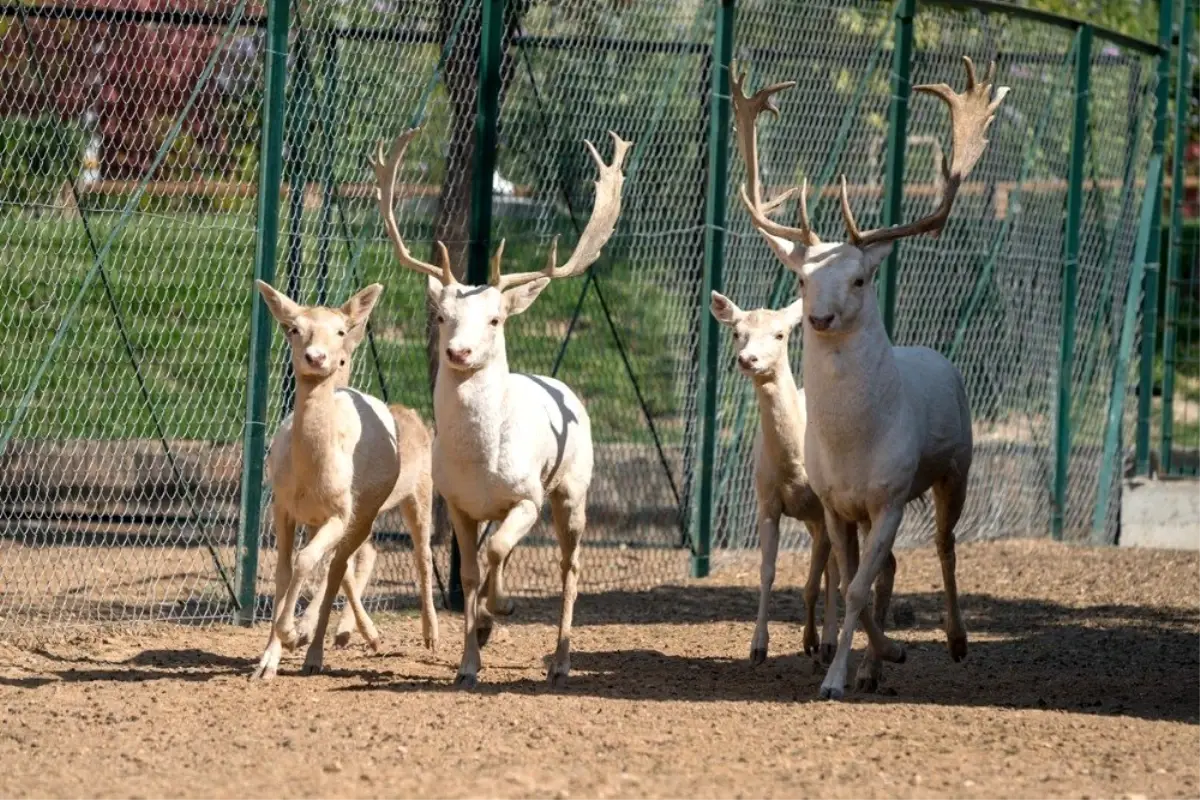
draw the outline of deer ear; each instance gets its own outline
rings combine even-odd
[[[803,299],[798,299],[784,308],[785,318],[790,329],[802,322],[804,314]]]
[[[512,316],[524,312],[550,283],[550,278],[542,277],[504,292],[503,297],[505,301],[507,315]]]
[[[863,251],[863,265],[869,272],[870,277],[873,279],[877,270],[879,265],[888,257],[892,250],[893,246],[893,242],[884,242],[884,243],[868,245]]]
[[[436,304],[439,300],[444,287],[443,283],[436,277],[429,275],[427,278],[427,299],[430,304]]]
[[[715,319],[719,322],[726,325],[733,325],[744,315],[743,311],[727,297],[716,291],[712,291],[710,309]]]
[[[256,279],[255,284],[267,305],[268,309],[273,317],[282,325],[290,325],[302,311],[302,307],[264,281]]]
[[[349,318],[351,326],[355,328],[363,326],[366,322],[382,294],[384,288],[382,284],[376,283],[365,288],[350,298],[341,308],[342,313]]]
[[[780,238],[760,230],[759,232],[763,237],[782,264],[788,269],[797,274],[801,274],[808,248],[802,244]]]

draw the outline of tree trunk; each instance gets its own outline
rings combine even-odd
[[[445,171],[440,194],[440,200],[433,227],[433,242],[441,241],[446,245],[456,279],[465,280],[466,275],[474,152],[481,25],[479,12],[468,11],[453,48],[446,58],[443,80],[449,102]],[[434,308],[427,306],[427,361],[430,388],[435,385],[439,361],[437,328]],[[507,44],[515,34],[518,14],[508,13],[501,79],[501,104],[514,72],[515,60]],[[444,48],[452,32],[464,0],[442,0],[439,9],[439,38]],[[433,543],[444,544],[451,528],[440,495],[435,499]],[[436,243],[431,248],[431,259],[436,263]]]

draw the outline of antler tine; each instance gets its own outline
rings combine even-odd
[[[613,144],[612,164],[606,164],[589,141],[584,142],[599,170],[599,176],[595,183],[595,199],[592,215],[568,261],[560,267],[557,266],[557,236],[554,241],[544,269],[540,271],[498,275],[498,264],[494,267],[492,284],[503,291],[543,278],[555,279],[569,277],[582,273],[599,258],[603,247],[614,232],[620,212],[624,176],[622,170],[625,158],[632,143],[621,139],[616,133],[609,131]]]
[[[936,96],[948,106],[951,120],[951,158],[943,159],[944,187],[941,202],[933,213],[914,222],[882,229],[860,231],[855,224],[849,205],[844,177],[841,188],[842,212],[849,237],[856,246],[862,248],[870,245],[928,233],[938,236],[947,221],[960,185],[978,162],[988,143],[985,136],[997,110],[1009,91],[1009,87],[997,87],[993,99],[992,94],[995,63],[991,62],[982,82],[978,81],[974,64],[969,57],[963,55],[962,59],[967,76],[967,89],[960,95],[945,83],[913,86],[915,90]]]
[[[506,239],[502,238],[499,243],[491,261],[489,279],[489,284],[495,286],[501,282],[501,266]]]
[[[395,220],[393,208],[395,179],[399,166],[403,159],[407,146],[420,131],[418,126],[402,132],[394,139],[389,152],[385,156],[383,142],[378,142],[374,156],[368,159],[376,175],[376,194],[385,229],[392,244],[397,259],[401,265],[416,271],[437,278],[446,286],[456,282],[451,267],[447,249],[441,241],[436,242],[440,265],[436,266],[413,257],[401,237]]]
[[[764,202],[760,180],[757,135],[757,117],[766,110],[777,118],[780,112],[774,101],[774,95],[796,85],[795,81],[780,82],[766,87],[749,96],[745,92],[744,88],[748,75],[748,71],[735,62],[731,64],[731,87],[737,140],[746,168],[746,183],[741,196],[750,211],[753,224],[761,230],[772,235],[811,246],[819,244],[820,240],[808,225],[806,208],[801,211],[801,227],[795,228],[772,222],[768,217],[798,192],[796,188],[789,189],[774,199]]]
[[[948,218],[961,183],[979,160],[988,142],[984,136],[1009,88],[997,87],[994,99],[989,101],[996,64],[991,62],[982,83],[978,82],[974,64],[969,57],[963,56],[962,60],[967,74],[967,89],[961,94],[956,93],[947,84],[921,85],[913,87],[918,91],[934,95],[946,103],[950,112],[952,128],[951,158],[943,160],[944,189],[941,202],[933,214],[908,224],[885,229],[860,232],[854,227],[852,215],[847,215],[849,206],[843,185],[843,212],[852,241],[861,247],[927,233],[938,236]]]

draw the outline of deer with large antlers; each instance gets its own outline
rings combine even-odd
[[[1008,89],[1000,86],[992,97],[994,63],[981,83],[969,58],[964,57],[968,87],[960,95],[945,84],[914,86],[915,90],[937,97],[948,106],[952,125],[951,158],[944,162],[944,193],[935,212],[914,222],[875,230],[861,231],[852,215],[844,175],[841,180],[841,207],[849,242],[823,242],[809,225],[805,185],[764,202],[758,167],[756,122],[763,110],[779,115],[772,96],[795,83],[775,84],[747,98],[739,87],[735,92],[739,143],[748,174],[740,194],[754,224],[783,264],[798,275],[799,294],[805,310],[803,376],[809,424],[805,434],[805,459],[810,480],[825,509],[826,525],[839,566],[846,613],[835,656],[820,689],[823,698],[839,699],[843,696],[854,631],[861,620],[869,641],[868,655],[857,674],[860,689],[878,685],[881,661],[904,662],[906,648],[885,636],[880,620],[865,612],[873,582],[888,562],[906,504],[931,489],[935,504],[936,540],[945,590],[946,632],[950,654],[956,662],[967,654],[967,637],[957,598],[954,530],[964,506],[973,451],[970,409],[961,373],[932,348],[891,346],[872,285],[877,269],[898,240],[927,233],[937,236],[946,224],[958,190],[987,147],[986,132]],[[799,193],[799,226],[779,224],[770,217],[785,200]],[[849,540],[848,524],[856,522],[870,528],[861,562]]]
[[[382,143],[371,162],[377,177],[379,208],[398,263],[427,277],[429,302],[436,309],[439,343],[439,366],[434,392],[436,426],[432,468],[435,488],[445,499],[462,557],[465,643],[455,684],[468,690],[477,684],[481,649],[489,637],[496,616],[510,615],[513,605],[504,590],[504,567],[514,547],[537,520],[548,497],[561,553],[562,604],[557,645],[547,676],[552,686],[564,685],[569,672],[571,627],[579,573],[579,547],[586,520],[586,498],[592,477],[593,455],[589,416],[581,402],[565,384],[548,377],[514,373],[509,370],[504,333],[506,320],[526,310],[552,280],[581,274],[594,262],[613,233],[620,209],[624,159],[630,145],[613,133],[613,162],[605,164],[591,143],[585,143],[599,170],[593,213],[568,261],[559,267],[555,239],[544,270],[501,275],[502,240],[491,262],[489,286],[461,285],[455,278],[444,243],[437,242],[438,265],[415,259],[401,237],[392,211],[395,176],[408,145],[420,130],[415,127],[397,136],[386,155]],[[477,550],[480,525],[492,521],[500,523],[486,545],[487,575],[481,585]]]

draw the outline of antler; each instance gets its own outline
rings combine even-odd
[[[995,72],[995,61],[991,62],[983,82],[977,82],[974,64],[968,56],[962,56],[967,75],[967,89],[958,95],[946,83],[914,86],[914,90],[938,96],[949,108],[952,127],[952,144],[951,159],[943,160],[944,186],[942,199],[937,209],[930,215],[911,223],[861,232],[855,221],[849,203],[845,176],[841,176],[841,209],[850,240],[856,247],[863,248],[871,245],[929,233],[937,236],[945,225],[961,183],[977,163],[988,143],[985,134],[994,118],[994,114],[1008,92],[1010,87],[997,87],[994,100],[989,101]]]
[[[393,212],[394,185],[397,171],[409,143],[420,131],[420,127],[414,127],[398,135],[393,142],[389,153],[385,157],[383,142],[378,142],[375,155],[368,160],[376,173],[377,197],[385,228],[394,248],[397,259],[403,266],[438,279],[446,286],[457,282],[452,271],[448,252],[442,240],[436,242],[440,266],[421,261],[412,256],[400,235]]]
[[[489,283],[502,291],[531,282],[540,278],[564,278],[582,273],[599,258],[603,247],[613,233],[620,212],[621,194],[624,178],[622,166],[631,142],[623,140],[615,133],[609,131],[614,147],[612,164],[605,164],[594,146],[588,140],[584,142],[599,171],[599,177],[595,183],[595,199],[592,215],[568,261],[562,267],[557,266],[557,236],[554,240],[545,268],[541,271],[516,273],[500,275],[500,265],[504,244],[502,240],[492,260]]]
[[[748,71],[739,68],[738,62],[731,62],[731,88],[738,144],[746,167],[747,180],[741,187],[741,197],[751,216],[754,225],[768,234],[812,246],[820,243],[809,222],[806,200],[807,188],[806,178],[800,189],[792,188],[766,203],[763,202],[758,160],[757,116],[766,110],[779,118],[779,109],[774,103],[773,95],[796,85],[795,81],[777,83],[762,89],[750,96],[743,93]],[[800,228],[793,228],[772,221],[768,216],[798,192]]]

